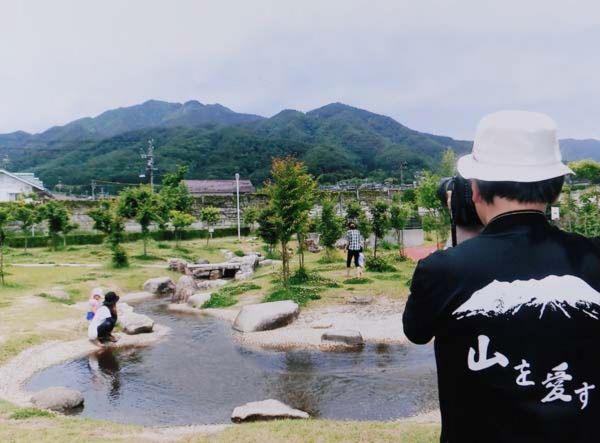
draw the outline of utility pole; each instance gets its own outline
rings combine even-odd
[[[141,154],[141,158],[146,160],[146,171],[150,177],[150,182],[151,190],[154,191],[154,173],[157,169],[154,166],[155,162],[154,161],[154,139],[150,139],[148,142],[148,147],[146,153],[142,150]],[[145,174],[140,174],[141,178],[145,177]]]
[[[409,164],[405,161],[401,161],[400,164],[400,176],[401,174],[400,181],[400,187],[402,190],[403,182],[403,174],[405,169],[407,169],[408,165]]]
[[[241,237],[240,216],[240,207],[239,186],[239,180],[240,176],[237,172],[235,175],[236,185],[237,205],[237,222],[238,238],[238,242],[241,241]]]
[[[93,200],[95,200],[95,194],[96,182],[97,181],[93,180],[91,182],[92,199]]]

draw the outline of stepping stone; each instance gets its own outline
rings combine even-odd
[[[352,346],[357,346],[365,344],[363,338],[359,331],[349,330],[332,330],[324,333],[321,337],[321,342],[330,342],[334,343],[347,345]]]
[[[289,300],[273,302],[249,305],[243,307],[237,317],[233,325],[233,329],[242,332],[253,332],[269,330],[279,328],[287,325],[294,321],[299,314],[299,307],[297,303]]]
[[[303,411],[291,407],[277,400],[271,399],[257,402],[251,402],[235,408],[230,419],[234,422],[239,423],[249,421],[259,421],[279,419],[305,419],[309,418],[309,414]]]
[[[34,394],[31,399],[31,402],[37,407],[41,409],[46,409],[59,412],[63,412],[69,410],[82,406],[84,402],[84,398],[80,391],[65,388],[63,387],[50,387]]]

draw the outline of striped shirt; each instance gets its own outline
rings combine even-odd
[[[347,231],[346,238],[348,246],[348,250],[351,250],[356,251],[361,249],[362,243],[362,237],[359,231],[355,229],[350,229],[352,230]]]

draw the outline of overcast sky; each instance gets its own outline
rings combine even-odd
[[[86,116],[94,116],[106,110],[154,99],[183,102],[192,99],[205,103],[220,103],[236,111],[270,116],[285,108],[306,111],[337,101],[389,116],[416,130],[471,139],[477,120],[486,113],[502,109],[525,109],[546,112],[557,120],[561,137],[600,138],[600,5],[597,1],[511,0],[367,0],[169,0],[0,0],[0,133],[22,130],[36,132]]]

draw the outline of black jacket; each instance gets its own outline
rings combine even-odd
[[[442,423],[441,443],[600,442],[600,434],[600,257],[600,248],[597,241],[564,232],[550,225],[541,212],[523,211],[501,215],[488,224],[480,235],[449,250],[436,252],[419,263],[415,271],[403,318],[405,335],[413,342],[424,345],[434,337]]]

